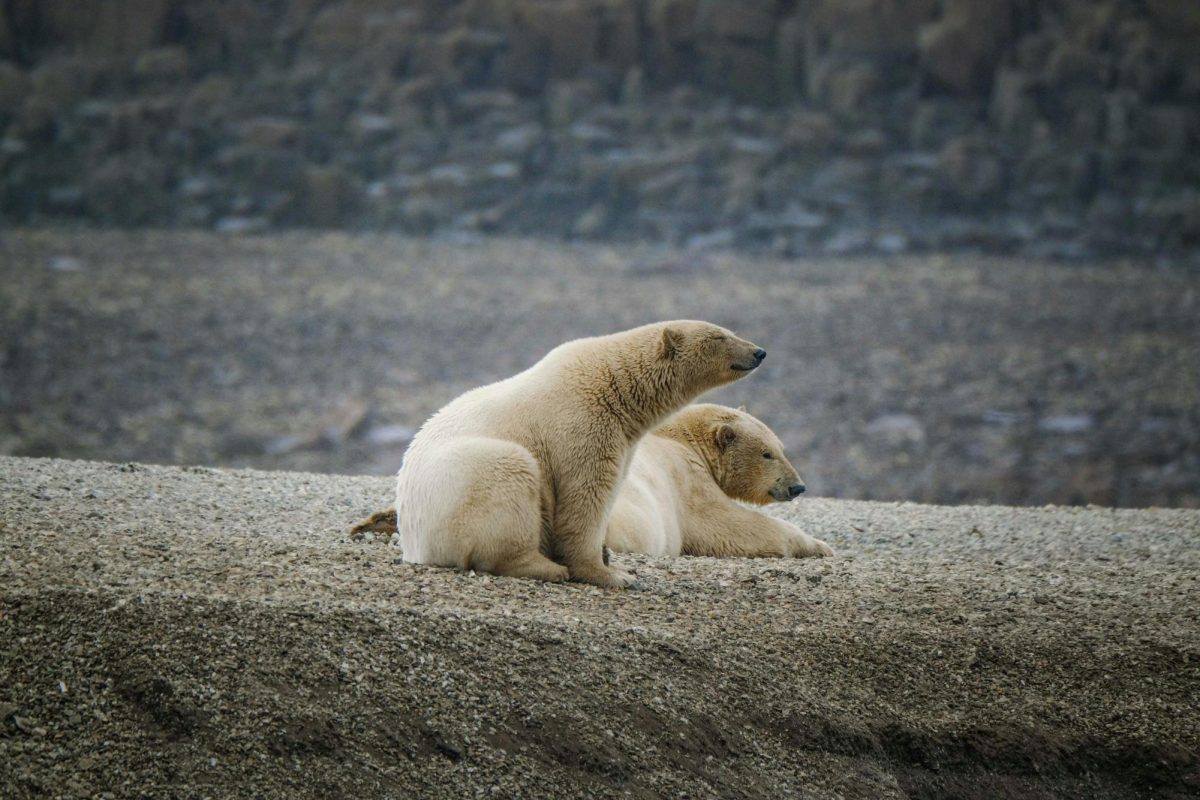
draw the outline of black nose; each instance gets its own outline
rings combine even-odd
[[[805,492],[806,488],[803,484],[794,484],[796,485],[791,485],[788,489],[789,494],[791,497],[795,497]]]
[[[759,347],[753,354],[757,361],[761,363],[761,361],[765,358],[766,354],[765,350]]]

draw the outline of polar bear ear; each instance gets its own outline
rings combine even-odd
[[[726,424],[722,424],[715,427],[713,431],[714,440],[718,448],[722,452],[728,448],[736,438],[736,433],[731,425]]]
[[[670,360],[674,358],[683,343],[683,334],[668,327],[663,329],[658,345],[657,356],[661,360]]]
[[[738,406],[737,411],[744,413],[748,413],[745,405],[743,404]]]

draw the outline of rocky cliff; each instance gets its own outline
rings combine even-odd
[[[588,238],[662,238],[699,247],[752,246],[789,254],[967,247],[1066,256],[1187,249],[1200,242],[1200,6],[1190,0],[745,0],[468,0],[457,2],[350,0],[7,0],[0,13],[0,213],[11,221],[82,219],[103,224],[204,226],[237,232],[275,226],[350,226],[462,235],[491,231]]]

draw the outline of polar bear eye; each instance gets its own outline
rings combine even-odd
[[[763,458],[768,460],[773,459],[773,455],[769,452],[765,450],[762,454]]]

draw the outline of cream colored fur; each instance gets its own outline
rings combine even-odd
[[[782,452],[782,445],[769,428],[743,410],[700,403],[686,408],[639,442],[625,479],[620,485],[609,520],[605,542],[612,550],[664,556],[688,555],[758,557],[804,557],[833,555],[829,545],[808,535],[795,525],[740,506],[730,498],[758,504],[791,500],[790,487],[803,485],[798,474]],[[389,533],[396,530],[395,508],[376,513],[356,526],[353,533]]]
[[[603,543],[614,494],[626,472],[635,446],[644,434],[704,391],[740,378],[758,365],[757,346],[718,326],[696,320],[652,324],[613,335],[569,341],[517,376],[465,393],[437,412],[422,426],[407,451],[397,481],[397,525],[406,561],[548,580],[574,579],[603,586],[629,586],[635,577],[603,563]]]
[[[738,505],[734,499],[757,504],[786,501],[794,496],[788,489],[804,486],[797,472],[784,455],[782,444],[766,425],[742,410],[709,404],[687,406],[641,442],[611,512],[606,542],[615,551],[674,556],[679,554],[724,557],[800,557],[833,555],[827,544],[810,536],[795,525]]]

